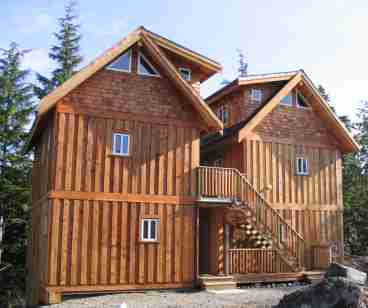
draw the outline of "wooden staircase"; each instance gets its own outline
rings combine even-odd
[[[232,276],[221,276],[205,275],[201,275],[199,278],[199,282],[202,289],[204,289],[208,291],[219,290],[223,290],[236,289],[237,285]]]
[[[231,168],[209,167],[199,167],[198,172],[198,189],[200,197],[226,199],[231,200],[231,209],[238,210],[245,216],[249,230],[256,230],[256,235],[261,235],[272,243],[272,247],[275,249],[282,260],[295,272],[303,271],[305,266],[305,242],[303,237],[269,204],[247,179],[247,178],[236,169]]]

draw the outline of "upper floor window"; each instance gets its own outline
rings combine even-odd
[[[224,165],[224,160],[221,156],[220,158],[215,159],[213,163],[213,166],[218,167],[223,167]]]
[[[259,89],[252,88],[251,91],[251,100],[254,102],[261,102],[262,100],[262,91],[263,90]]]
[[[125,133],[114,133],[113,136],[113,141],[112,152],[114,155],[125,156],[129,156],[130,154],[130,135]]]
[[[179,71],[180,73],[183,78],[184,79],[188,81],[192,80],[191,79],[191,70],[187,68],[179,68]]]
[[[296,160],[296,174],[299,175],[308,175],[309,173],[309,166],[308,159],[307,159],[303,157],[298,157]]]
[[[286,106],[290,106],[288,107],[292,106],[292,93],[289,93],[288,95],[284,97],[281,101],[281,105]]]
[[[139,53],[138,62],[138,73],[141,75],[153,76],[158,77],[160,76],[156,69],[154,67],[142,53]]]
[[[226,105],[221,105],[217,111],[217,115],[218,117],[225,125],[228,124],[229,120],[229,113],[228,106]]]
[[[310,106],[306,98],[299,92],[297,94],[297,106],[303,108],[309,108]]]
[[[158,241],[158,235],[159,219],[145,218],[143,220],[142,218],[141,233],[141,240],[144,241]]]
[[[119,71],[130,72],[131,70],[132,54],[131,50],[129,50],[123,54],[117,58],[117,59],[107,66],[107,69]]]

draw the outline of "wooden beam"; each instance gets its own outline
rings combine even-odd
[[[296,75],[283,87],[281,89],[276,95],[272,97],[270,101],[266,103],[260,111],[239,131],[238,136],[238,142],[241,142],[253,128],[255,128],[265,117],[268,114],[277,106],[284,97],[288,95],[293,88],[301,81],[302,77],[301,71]]]
[[[194,205],[196,201],[195,197],[175,196],[162,195],[138,194],[125,194],[117,193],[95,192],[87,192],[65,191],[51,191],[48,197],[51,199],[58,199],[81,200],[110,201],[132,202],[165,204]]]

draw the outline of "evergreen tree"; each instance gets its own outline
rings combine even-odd
[[[75,12],[76,10],[76,1],[71,1],[66,6],[64,16],[58,19],[59,27],[60,28],[58,32],[54,33],[57,43],[51,47],[49,57],[56,62],[57,66],[55,70],[52,73],[50,79],[40,74],[37,74],[37,79],[40,85],[35,87],[35,93],[40,99],[70,78],[76,72],[79,65],[83,59],[80,54],[80,42],[82,37],[80,33],[80,25],[78,22],[78,17]]]
[[[334,113],[336,113],[335,109],[331,103],[330,95],[329,94],[326,90],[322,85],[319,85],[317,89],[318,91],[327,103]]]
[[[2,247],[3,252],[0,267],[0,307],[11,307],[11,298],[18,298],[24,289],[25,273],[25,261],[27,218],[27,210],[30,198],[30,185],[31,161],[29,156],[24,154],[23,150],[27,139],[30,119],[34,110],[32,99],[32,86],[26,82],[28,72],[20,68],[23,52],[19,50],[16,44],[12,43],[9,49],[0,51],[0,214],[4,222]]]
[[[247,62],[244,54],[242,50],[238,49],[237,49],[239,60],[239,66],[238,70],[239,74],[239,77],[246,77],[248,74],[248,62]]]

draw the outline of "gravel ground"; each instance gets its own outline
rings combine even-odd
[[[284,295],[301,288],[301,286],[294,287],[272,288],[262,288],[242,289],[242,292],[234,294],[216,294],[204,291],[194,290],[168,291],[157,291],[137,292],[95,296],[73,297],[64,298],[62,304],[53,305],[52,308],[75,308],[79,307],[86,308],[120,308],[121,303],[126,303],[128,308],[177,308],[181,307],[190,308],[198,307],[209,308],[240,308],[244,307],[251,308],[265,308],[277,304]]]

